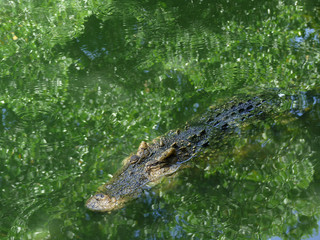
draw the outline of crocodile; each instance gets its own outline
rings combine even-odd
[[[211,108],[205,113],[189,122],[182,128],[176,130],[172,130],[163,136],[159,137],[148,143],[143,140],[140,144],[137,151],[125,159],[123,167],[116,173],[110,181],[99,187],[97,193],[90,197],[86,203],[86,207],[92,211],[107,212],[122,208],[127,202],[140,196],[147,185],[158,183],[163,177],[173,175],[179,170],[184,168],[190,160],[195,159],[204,148],[219,148],[219,144],[223,144],[225,138],[230,134],[237,132],[244,123],[250,124],[251,122],[268,117],[274,113],[281,104],[279,93],[270,93],[250,98],[246,97],[241,100],[233,99],[227,103],[216,108]]]

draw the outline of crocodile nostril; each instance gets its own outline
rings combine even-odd
[[[96,200],[101,200],[105,198],[105,195],[101,193],[99,193],[95,195]]]

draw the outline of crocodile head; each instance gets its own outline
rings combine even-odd
[[[86,202],[86,206],[89,210],[101,212],[110,212],[117,209],[121,208],[126,202],[137,197],[141,194],[143,186],[148,183],[148,179],[144,175],[141,170],[135,169],[130,165],[123,168],[123,172],[121,172],[113,177],[110,181],[103,185],[99,187],[97,193],[90,197]]]
[[[176,164],[178,159],[176,150],[172,147],[159,147],[160,144],[154,144],[150,146],[146,143],[142,142],[139,147],[137,153],[126,159],[124,167],[107,183],[98,188],[98,192],[87,200],[86,207],[92,211],[107,212],[121,208],[127,202],[138,197],[142,192],[144,187],[150,182],[154,183],[161,179],[163,176],[173,174],[181,165]]]
[[[89,210],[101,212],[109,212],[118,209],[122,207],[124,203],[139,196],[142,190],[142,187],[146,185],[148,181],[142,168],[138,163],[131,164],[129,162],[107,183],[99,187],[97,193],[88,199],[86,203],[86,206]]]

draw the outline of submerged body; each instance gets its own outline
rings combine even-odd
[[[195,119],[191,123],[187,123],[184,129],[179,129],[175,131],[171,131],[165,135],[152,141],[151,143],[141,142],[137,152],[125,159],[125,164],[109,182],[99,187],[97,193],[87,200],[86,207],[91,210],[103,212],[110,211],[121,208],[127,202],[139,196],[147,184],[158,182],[162,177],[171,175],[184,166],[189,160],[194,158],[200,150],[208,146],[211,148],[218,148],[225,136],[234,132],[244,123],[248,123],[259,118],[263,119],[266,115],[271,114],[279,105],[279,98],[275,93],[267,96],[256,97],[242,101],[234,100],[218,108],[211,109],[199,118]]]

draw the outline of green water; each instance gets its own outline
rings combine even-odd
[[[15,1],[0,2],[0,238],[7,239],[299,239],[315,239],[319,237],[320,203],[319,177],[320,141],[319,77],[320,63],[319,33],[320,25],[320,3],[316,1],[122,1],[101,0],[36,1]],[[285,110],[277,108],[274,117],[245,127],[223,147],[205,159],[198,159],[194,166],[146,191],[141,198],[110,214],[92,213],[84,207],[85,201],[121,167],[121,161],[138,147],[141,140],[150,141],[154,138],[180,126],[212,105],[216,106],[242,94],[254,95],[273,88],[281,89],[281,93],[298,95],[299,101],[288,101]],[[225,163],[218,168],[210,160]]]

